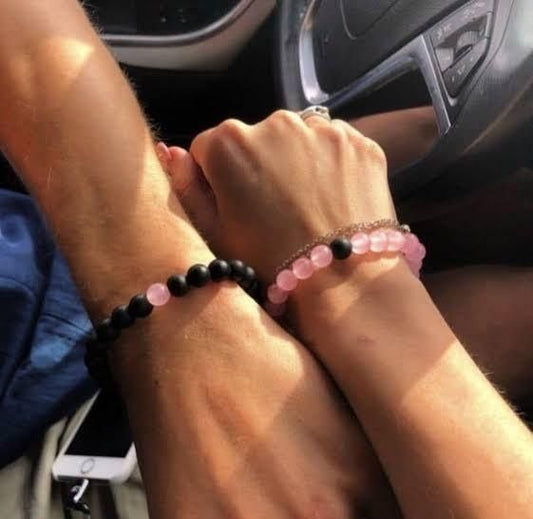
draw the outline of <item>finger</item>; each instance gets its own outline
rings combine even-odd
[[[198,174],[194,161],[190,158],[190,154],[184,149],[176,146],[169,148],[168,172],[171,178],[171,184],[174,191],[178,197],[181,197],[195,179]]]
[[[168,175],[169,164],[171,157],[169,150],[165,143],[159,142],[156,146],[156,153],[158,157],[162,167]]]
[[[171,184],[173,189],[191,220],[201,234],[208,238],[213,234],[215,225],[217,210],[215,197],[210,185],[205,178],[200,168],[196,163],[189,152],[181,148],[175,147],[171,147],[169,150],[170,155],[169,172],[171,179]]]
[[[374,157],[377,163],[384,162],[384,168],[373,169],[369,169],[366,171],[383,171],[385,176],[387,175],[387,160],[382,149],[379,144],[367,137],[349,123],[343,120],[337,119],[332,121],[332,125],[347,134],[354,150],[361,149],[366,149],[366,157]],[[388,212],[393,218],[397,218],[395,205],[391,197],[389,196],[388,206],[389,204]],[[388,215],[384,215],[383,218],[389,217]]]
[[[263,121],[258,123],[258,127],[265,124],[274,124],[291,127],[297,127],[304,128],[305,124],[300,114],[292,111],[282,109],[274,112],[268,117]]]
[[[304,119],[305,124],[311,128],[322,127],[331,125],[332,121],[327,119],[323,116],[317,115],[313,115],[306,117],[305,121]]]
[[[366,138],[363,133],[347,122],[343,120],[339,119],[334,119],[331,123],[333,126],[343,130],[345,132],[350,136],[358,137],[362,139]]]
[[[228,119],[215,128],[203,132],[194,139],[191,145],[190,152],[193,158],[202,169],[208,179],[211,172],[209,165],[210,154],[214,155],[219,151],[221,146],[226,146],[233,141],[241,142],[244,135],[247,135],[251,127],[241,121],[234,119]]]
[[[205,131],[197,135],[194,139],[190,147],[190,153],[195,161],[202,169],[206,169],[207,158],[208,152],[213,141],[213,137],[216,130],[217,129],[213,128]]]
[[[342,120],[335,120],[331,123],[336,127],[344,129],[353,145],[360,146],[364,146],[368,155],[377,159],[381,159],[386,161],[386,157],[382,148],[375,140],[366,136],[347,122]]]

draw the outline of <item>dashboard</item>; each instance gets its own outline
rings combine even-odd
[[[228,66],[274,9],[276,0],[90,0],[85,7],[96,24],[100,29],[103,37],[111,47],[118,60],[125,64],[154,69],[205,71],[222,70]]]
[[[170,35],[185,34],[199,30],[216,22],[239,4],[239,0],[213,0],[209,1],[173,0],[156,1],[152,0],[94,0],[87,6],[97,24],[110,33],[132,35],[141,34]]]

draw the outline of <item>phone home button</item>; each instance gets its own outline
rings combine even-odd
[[[92,458],[88,458],[81,463],[80,470],[81,474],[87,474],[93,469],[95,464],[95,460]]]

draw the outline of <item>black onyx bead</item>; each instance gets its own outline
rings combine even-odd
[[[86,366],[89,373],[91,377],[97,381],[101,386],[105,387],[109,387],[113,385],[113,380],[111,370],[107,358],[104,356],[92,356],[86,355],[85,360]]]
[[[116,340],[120,335],[120,331],[111,324],[111,319],[107,318],[98,325],[96,329],[96,335],[99,341],[104,342],[112,342]]]
[[[128,306],[128,313],[135,318],[143,318],[148,316],[152,313],[153,309],[153,305],[148,301],[145,294],[138,294],[132,298]]]
[[[100,341],[95,337],[88,340],[86,344],[87,355],[92,356],[105,356],[110,347],[110,343]]]
[[[199,264],[193,266],[188,270],[186,278],[188,284],[195,287],[200,288],[208,284],[211,278],[209,269],[204,265]]]
[[[240,282],[244,279],[245,272],[246,266],[241,260],[231,260],[229,263],[231,269],[231,273],[230,277],[233,281]]]
[[[210,263],[208,268],[210,272],[211,278],[214,282],[220,282],[224,280],[229,278],[231,274],[231,268],[228,262],[224,260],[219,259],[215,259]]]
[[[172,275],[167,281],[167,286],[172,296],[177,297],[182,297],[186,295],[189,291],[189,286],[186,277],[182,275]]]
[[[84,360],[87,367],[89,371],[99,369],[101,371],[104,366],[108,363],[106,353],[100,354],[95,354],[88,351],[85,355]]]
[[[125,329],[133,325],[135,319],[128,311],[128,305],[123,305],[118,307],[113,310],[110,319],[112,324],[115,328],[120,330]]]
[[[257,279],[255,279],[251,285],[247,288],[246,287],[246,291],[257,303],[262,303],[262,296],[261,285]]]
[[[240,284],[243,288],[248,289],[256,280],[256,275],[255,271],[252,267],[248,266],[245,266],[240,283]]]
[[[335,259],[339,260],[343,260],[349,258],[352,253],[353,248],[352,247],[352,243],[346,238],[337,238],[331,242],[330,247],[332,252]]]

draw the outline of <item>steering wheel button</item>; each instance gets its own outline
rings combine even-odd
[[[467,25],[486,16],[493,11],[494,5],[494,0],[475,0],[452,14],[434,28],[431,32],[431,40],[434,47],[438,48],[450,38],[458,33]]]
[[[452,66],[455,60],[455,53],[453,48],[442,47],[435,50],[436,54],[439,65],[439,68],[442,73]]]
[[[467,24],[484,16],[493,11],[494,7],[494,0],[476,0],[465,6],[457,12],[457,16],[459,16],[462,21],[462,24]]]
[[[453,20],[449,20],[439,25],[432,31],[431,36],[432,42],[435,47],[439,47],[441,45],[455,32],[459,29],[459,26],[455,24]]]
[[[469,78],[473,73],[485,55],[488,49],[488,39],[484,39],[477,44],[474,48],[454,65],[444,73],[444,81],[447,90],[450,96],[456,97],[460,92]]]
[[[477,18],[485,15],[490,12],[493,12],[494,8],[494,0],[476,0],[469,6],[465,9],[469,9],[473,18]]]

